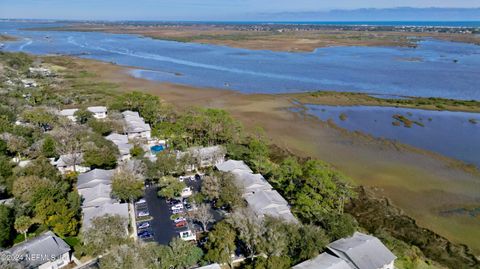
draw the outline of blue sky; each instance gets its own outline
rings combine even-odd
[[[268,19],[269,14],[283,13],[326,12],[333,9],[386,8],[405,7],[425,8],[429,7],[448,8],[480,8],[480,0],[337,0],[333,1],[321,0],[191,0],[0,0],[0,18],[83,19],[130,20],[241,20],[258,19],[260,14],[262,19]]]

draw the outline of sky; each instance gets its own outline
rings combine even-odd
[[[428,8],[432,7],[441,8],[480,8],[480,0],[334,0],[253,0],[184,0],[0,0],[0,18],[63,19],[96,20],[250,20],[275,18],[280,20],[283,18],[278,14],[299,14],[292,17],[301,18],[302,14],[316,12],[320,14],[325,14],[332,10],[346,10],[371,8],[380,9],[401,7]]]

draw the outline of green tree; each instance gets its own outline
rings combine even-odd
[[[212,200],[218,199],[220,195],[220,183],[218,177],[212,175],[210,176],[205,176],[202,181],[201,190],[201,192],[207,199]]]
[[[242,190],[235,183],[232,174],[228,173],[219,173],[215,174],[220,178],[220,192],[218,201],[217,206],[225,206],[229,209],[234,209],[241,208],[245,206],[245,202],[242,196]]]
[[[348,214],[329,213],[321,217],[320,223],[325,229],[328,233],[332,240],[336,240],[342,238],[352,236],[357,229],[358,225],[354,217]]]
[[[104,120],[98,120],[94,118],[90,118],[87,123],[90,128],[91,128],[93,132],[97,133],[103,136],[106,136],[113,132],[113,126],[112,122]]]
[[[0,246],[3,247],[7,247],[11,242],[13,238],[14,233],[13,232],[14,218],[12,209],[4,205],[0,205]]]
[[[58,155],[56,151],[56,143],[52,136],[48,135],[47,135],[43,141],[41,150],[44,157],[45,156],[47,158],[54,158],[58,157]]]
[[[127,201],[132,202],[136,200],[141,197],[142,197],[143,193],[143,189],[144,183],[140,176],[129,170],[130,169],[121,168],[116,171],[113,177],[112,182],[112,192],[114,196],[123,201]]]
[[[185,268],[189,268],[195,265],[199,262],[203,255],[203,251],[199,248],[189,242],[187,242],[177,237],[170,242],[169,246],[171,247],[173,255],[175,258],[174,264],[174,268],[178,268],[180,269]]]
[[[48,180],[44,178],[38,178],[40,177],[29,175],[31,176],[27,176],[19,177],[14,181],[13,185],[13,189],[12,191],[15,198],[25,203],[32,204],[35,197],[38,192],[43,189],[53,188],[52,183]]]
[[[21,116],[24,120],[28,122],[36,125],[40,127],[41,126],[45,124],[52,126],[57,122],[57,118],[54,114],[43,107],[35,107],[24,111]]]
[[[142,157],[145,153],[143,149],[140,145],[135,144],[133,147],[132,149],[131,147],[130,153],[132,157]]]
[[[180,196],[183,189],[186,188],[186,184],[173,177],[169,176],[167,176],[160,179],[159,184],[160,190],[158,191],[158,195],[162,197],[171,199]]]
[[[246,208],[241,208],[243,209],[238,209],[231,214],[227,220],[237,231],[238,238],[242,241],[246,248],[247,252],[249,258],[253,257],[258,254],[264,245],[265,244],[263,235],[264,233],[264,224],[262,220],[256,216],[254,214],[250,209]]]
[[[221,264],[226,263],[232,268],[233,268],[232,260],[231,255],[235,252],[236,248],[235,240],[236,238],[236,230],[228,223],[223,221],[216,224],[214,228],[208,235],[208,241],[206,246],[207,252],[205,256],[205,259],[211,262],[216,262]]]
[[[117,160],[119,153],[118,148],[111,142],[100,136],[96,134],[92,134],[90,137],[91,141],[85,146],[85,150],[83,156],[84,164],[89,167],[94,168],[107,169],[111,169],[115,168],[117,164]]]
[[[83,235],[84,249],[85,253],[90,255],[95,256],[102,254],[110,250],[112,247],[120,245],[126,242],[128,238],[127,232],[125,227],[126,221],[125,219],[119,216],[115,216],[107,215],[108,216],[94,218],[91,223],[91,226],[85,231]]]
[[[30,228],[33,223],[32,219],[28,216],[21,216],[17,218],[16,218],[14,223],[14,227],[17,232],[20,233],[24,234],[24,237],[26,241],[27,239],[27,233],[29,228]]]
[[[88,110],[84,108],[82,108],[75,111],[74,115],[76,119],[77,122],[81,124],[86,124],[89,120],[93,119],[93,113]]]
[[[11,189],[7,186],[8,184],[8,179],[12,176],[13,172],[13,165],[10,158],[6,157],[7,156],[0,155],[0,186],[5,186],[9,189]]]

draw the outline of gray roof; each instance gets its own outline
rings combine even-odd
[[[116,201],[110,197],[111,190],[111,185],[99,184],[94,187],[90,188],[85,188],[77,190],[82,197],[83,198],[82,207],[94,207],[102,205],[106,203],[113,203]]]
[[[107,107],[103,106],[91,106],[93,107],[88,107],[87,110],[93,113],[103,113],[107,112]]]
[[[374,269],[381,268],[395,260],[396,256],[376,237],[357,232],[352,237],[344,238],[333,242],[327,246],[328,250],[340,258],[345,260],[353,269]]]
[[[244,192],[247,193],[251,193],[260,191],[265,190],[272,190],[272,186],[267,182],[261,174],[253,174],[249,172],[242,170],[235,170],[231,173],[234,175],[235,181],[237,185],[242,187]]]
[[[18,244],[7,250],[3,253],[9,253],[15,256],[25,257],[28,255],[40,255],[39,258],[26,259],[19,262],[26,268],[35,268],[45,263],[50,261],[49,258],[52,257],[58,257],[62,255],[71,251],[70,247],[67,243],[50,231],[41,234],[41,235]],[[44,260],[43,257],[47,257]]]
[[[79,175],[77,181],[77,189],[90,188],[94,187],[100,184],[104,184],[107,185],[111,184],[112,179],[114,172],[114,170],[95,169],[88,172]]]
[[[96,207],[87,208],[83,208],[83,218],[82,222],[83,222],[82,228],[87,228],[91,225],[91,221],[95,218],[107,215],[118,215],[128,220],[129,215],[128,210],[128,203],[114,203],[112,204],[103,204],[102,206]]]
[[[220,157],[224,157],[226,153],[226,149],[222,146],[216,145],[218,146],[202,147],[193,147],[189,149],[193,156],[197,156],[201,158],[202,159],[215,158]]]
[[[232,172],[235,170],[240,170],[252,173],[253,171],[242,161],[233,160],[229,160],[227,161],[216,165],[216,167],[219,171],[228,172]]]
[[[323,253],[312,259],[308,260],[297,265],[292,267],[292,269],[352,269],[345,261],[341,259],[331,255],[327,253]]]
[[[139,118],[140,116],[138,112],[132,111],[127,110],[127,111],[122,112],[122,114],[125,118],[128,117],[135,117]]]
[[[199,267],[196,269],[221,269],[221,266],[217,263],[213,263],[215,264],[211,264],[206,266]]]
[[[59,112],[60,115],[63,116],[67,117],[68,116],[74,116],[74,113],[79,110],[75,108],[76,109],[64,109]]]
[[[124,143],[118,143],[120,144],[116,144],[119,150],[121,156],[130,154],[130,150],[134,147],[132,144]]]
[[[291,212],[287,202],[277,191],[273,190],[269,190],[265,191],[260,191],[250,194],[244,196],[250,208],[255,212],[257,216],[262,217],[266,215],[281,218],[287,221],[298,222]]]
[[[116,133],[113,133],[105,137],[106,139],[111,141],[115,144],[124,144],[128,143],[128,137],[129,136]]]
[[[73,166],[75,162],[75,165],[80,165],[83,161],[83,154],[81,153],[77,153],[79,154],[71,154],[61,155],[55,164],[58,167],[62,167]]]
[[[140,116],[138,112],[129,111],[125,111],[121,113],[124,117],[126,125],[126,132],[129,133],[139,133],[148,131],[152,131],[150,125],[145,123],[144,119]]]

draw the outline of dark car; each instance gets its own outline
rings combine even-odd
[[[147,231],[142,231],[137,234],[138,236],[142,238],[146,237],[150,237],[154,235],[153,234],[151,231],[145,230]]]

